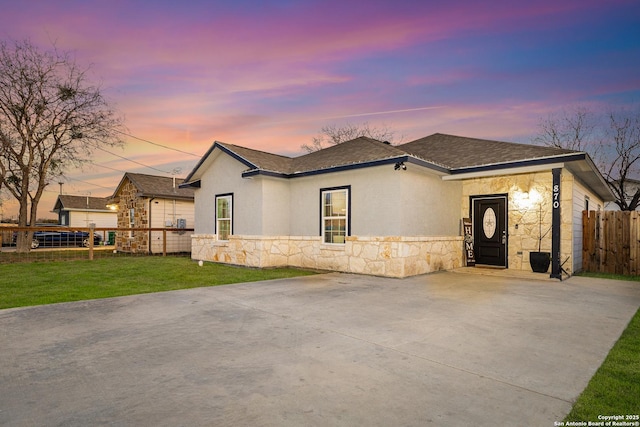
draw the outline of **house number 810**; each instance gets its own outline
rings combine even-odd
[[[554,185],[553,188],[553,208],[555,209],[559,208],[559,194],[560,188],[559,190],[559,185]]]

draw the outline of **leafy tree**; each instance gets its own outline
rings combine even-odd
[[[36,225],[38,204],[45,189],[56,177],[61,176],[68,168],[77,167],[88,161],[94,149],[100,146],[111,146],[123,144],[116,131],[122,126],[122,120],[110,106],[103,96],[99,87],[88,82],[87,69],[80,68],[70,54],[53,49],[49,51],[41,50],[28,40],[11,43],[0,40],[0,187],[19,202],[19,226]],[[28,251],[32,233],[18,233],[18,251]]]
[[[532,140],[536,143],[554,147],[587,152],[598,164],[600,170],[616,198],[615,202],[621,210],[636,210],[640,204],[640,188],[636,185],[637,181],[633,177],[640,174],[640,111],[626,110],[610,112],[604,120],[597,120],[594,114],[584,107],[579,107],[570,112],[564,111],[553,114],[540,121],[538,135]]]
[[[359,125],[349,124],[343,126],[329,125],[322,127],[319,134],[313,138],[311,144],[304,144],[300,147],[309,153],[316,151],[354,139],[363,136],[382,141],[394,142],[395,136],[395,132],[385,125],[379,127],[371,126],[367,121]]]

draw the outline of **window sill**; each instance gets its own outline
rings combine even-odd
[[[337,243],[333,244],[329,243],[321,243],[320,248],[320,249],[325,250],[340,251],[344,251],[346,246],[344,243]]]

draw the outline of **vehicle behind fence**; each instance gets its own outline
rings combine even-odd
[[[0,227],[0,263],[48,260],[91,259],[120,256],[159,255],[163,256],[172,255],[190,255],[191,249],[191,236],[193,229],[170,227],[172,228],[72,228],[55,226],[17,227]],[[18,243],[21,238],[25,240],[25,245],[19,247]]]

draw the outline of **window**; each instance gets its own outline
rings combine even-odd
[[[135,210],[134,208],[130,208],[129,211],[129,228],[134,228],[135,226]],[[133,231],[130,230],[129,233],[129,237],[132,238],[133,236]]]
[[[216,231],[218,240],[226,241],[233,231],[232,224],[233,195],[229,194],[225,195],[216,196]]]
[[[321,203],[322,215],[321,232],[324,243],[333,244],[344,244],[346,236],[350,235],[349,227],[350,225],[350,212],[349,187],[340,187],[342,188],[325,189],[321,190]]]

